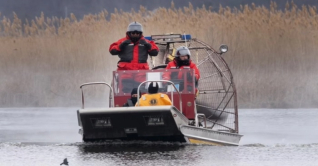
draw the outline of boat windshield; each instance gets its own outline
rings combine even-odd
[[[150,81],[167,80],[173,82],[178,91],[183,94],[194,94],[196,85],[194,77],[194,69],[158,69],[156,70],[136,70],[114,71],[113,74],[113,81],[112,83],[114,88],[114,92],[115,96],[123,96],[130,95],[133,88],[138,88],[140,83],[146,81]],[[173,92],[176,93],[174,88],[168,83],[158,82],[159,86],[159,92],[162,93],[169,92],[169,93]],[[140,88],[141,93],[148,93],[148,88],[149,83],[144,83]]]

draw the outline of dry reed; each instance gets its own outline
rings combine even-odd
[[[0,102],[0,107],[23,106],[80,106],[80,100],[79,85],[84,82],[95,81],[103,81],[110,82],[112,71],[116,69],[117,56],[113,57],[108,53],[108,48],[111,43],[124,36],[128,24],[132,21],[137,21],[143,24],[146,35],[167,33],[168,32],[181,33],[185,32],[208,43],[213,47],[217,47],[223,43],[228,44],[230,49],[225,58],[229,64],[234,76],[239,96],[239,107],[243,108],[276,107],[318,107],[318,98],[317,93],[318,79],[316,74],[318,57],[316,55],[318,51],[318,17],[316,7],[310,6],[297,7],[294,3],[287,3],[284,11],[278,10],[276,5],[273,1],[269,9],[262,6],[246,5],[239,8],[220,7],[218,12],[211,11],[212,7],[205,7],[194,9],[190,3],[188,7],[176,9],[172,3],[170,8],[159,8],[154,11],[150,11],[141,6],[139,11],[124,12],[116,10],[113,14],[103,11],[95,15],[89,14],[78,20],[72,13],[69,18],[45,18],[44,14],[30,21],[21,21],[15,13],[13,21],[3,16],[0,28],[0,73],[1,77],[0,92],[1,97]]]

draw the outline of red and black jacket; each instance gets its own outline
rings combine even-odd
[[[189,61],[190,61],[188,66],[178,66],[178,64],[175,58],[173,61],[169,62],[166,68],[167,69],[173,69],[173,68],[177,69],[181,69],[189,67],[189,68],[194,69],[194,72],[196,80],[199,80],[200,76],[200,74],[199,70],[196,65],[197,64],[193,63],[190,59]],[[164,74],[164,79],[169,80],[170,80],[170,75],[168,74]]]
[[[130,40],[130,39],[127,35],[126,37],[119,40],[118,41],[111,44],[109,50],[112,55],[118,55],[120,59],[120,62],[140,63],[147,63],[148,55],[148,54],[151,56],[157,56],[159,51],[159,50],[156,44],[152,41],[150,41],[146,39],[142,36],[138,41],[134,43],[132,42],[127,46],[126,46],[124,50],[120,50],[120,48],[119,47],[122,42],[126,40]],[[149,43],[151,44],[151,48],[149,51],[143,44],[139,44],[140,39],[141,40],[144,40]]]

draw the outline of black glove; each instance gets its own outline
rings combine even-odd
[[[151,50],[151,44],[146,41],[147,40],[142,39],[140,41],[139,39],[139,44],[143,44],[149,52],[150,48]]]
[[[131,43],[131,40],[126,40],[122,42],[119,46],[120,50],[122,51],[125,47]]]

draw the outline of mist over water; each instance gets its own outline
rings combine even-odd
[[[295,166],[302,165],[315,166],[318,158],[318,130],[315,126],[318,119],[318,109],[247,109],[239,110],[239,122],[240,134],[244,135],[241,140],[240,146],[236,147],[229,146],[227,147],[196,145],[191,145],[183,143],[135,141],[131,142],[113,141],[109,141],[97,143],[83,143],[80,136],[77,132],[79,128],[77,124],[76,113],[77,108],[0,108],[0,165],[4,165],[17,166],[21,164],[39,166],[45,165],[52,166],[61,164],[64,158],[68,159],[69,165],[85,166],[114,165],[196,165],[204,166],[206,165],[261,166],[279,165],[282,166]]]
[[[174,6],[165,6],[166,0],[159,4],[166,7],[154,11],[146,5],[159,5],[155,3],[145,2],[144,5],[149,9],[141,8],[133,12],[125,13],[121,12],[113,13],[103,11],[94,15],[88,15],[88,10],[95,10],[94,6],[103,7],[101,3],[117,5],[119,10],[132,4],[139,7],[138,1],[131,1],[123,6],[123,1],[89,1],[74,3],[67,1],[50,1],[46,3],[52,10],[59,9],[66,4],[77,6],[85,5],[85,8],[75,9],[87,15],[83,17],[71,15],[64,19],[55,18],[47,18],[50,14],[55,13],[45,9],[43,15],[37,17],[35,21],[24,24],[25,16],[19,14],[10,20],[3,16],[0,26],[0,49],[2,53],[0,57],[0,107],[58,107],[77,106],[81,104],[79,85],[87,82],[100,81],[110,83],[112,79],[112,71],[116,69],[116,65],[119,60],[117,56],[111,56],[108,49],[110,44],[125,36],[126,28],[130,21],[140,21],[145,28],[145,35],[169,33],[188,33],[212,46],[216,50],[222,44],[227,44],[230,48],[228,53],[223,56],[231,69],[238,94],[238,107],[243,108],[317,108],[318,97],[315,93],[318,89],[318,80],[316,76],[317,66],[317,49],[318,33],[317,13],[315,6],[295,6],[304,3],[308,5],[315,5],[316,1],[295,1],[282,10],[283,6],[281,1],[269,5],[264,1],[265,7],[259,6],[261,2],[241,8],[233,8],[239,2],[243,4],[250,3],[250,1],[222,1],[224,6],[228,3],[232,8],[221,7],[217,10],[210,10],[208,1],[196,1],[189,5],[184,1],[174,1]],[[33,5],[27,1],[20,3],[16,1],[1,1],[0,8],[6,6],[5,10],[14,10],[10,7],[25,6],[20,11],[37,11],[26,8],[30,7],[39,9],[43,7],[40,2]],[[107,94],[105,98],[99,98],[103,101],[107,101]],[[206,4],[204,9],[200,3]],[[68,7],[68,12],[72,9]],[[183,4],[182,8],[177,10]]]

